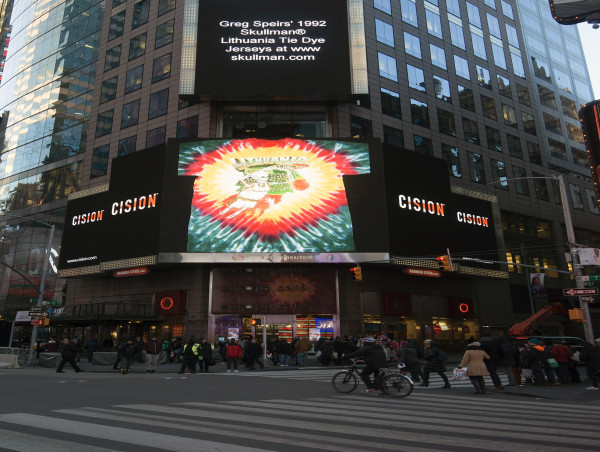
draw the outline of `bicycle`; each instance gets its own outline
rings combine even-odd
[[[402,373],[401,369],[406,366],[403,364],[398,364],[399,371],[391,371],[388,369],[383,369],[383,374],[378,375],[375,379],[375,386],[382,391],[382,393],[390,396],[402,398],[411,394],[414,388],[414,384],[410,378]],[[353,361],[351,368],[347,370],[341,371],[333,375],[331,383],[335,391],[342,393],[351,393],[358,387],[360,380],[359,370],[355,361]]]

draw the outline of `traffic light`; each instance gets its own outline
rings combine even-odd
[[[41,322],[41,326],[49,326],[50,323],[49,318],[45,317],[41,319],[42,323]]]
[[[452,263],[449,255],[443,255],[437,257],[438,264],[441,271],[453,271]]]
[[[356,281],[362,281],[362,270],[360,266],[358,266],[350,269],[350,270],[353,274],[353,280]]]

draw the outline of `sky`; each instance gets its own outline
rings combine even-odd
[[[594,30],[590,24],[585,23],[577,25],[579,30],[580,35],[584,50],[590,78],[594,92],[594,99],[600,99],[600,58],[598,58],[598,47],[600,44],[600,29]]]

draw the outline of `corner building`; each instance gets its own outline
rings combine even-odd
[[[7,6],[6,59],[0,87],[3,138],[0,159],[0,205],[2,209],[2,260],[8,265],[0,268],[0,316],[9,322],[36,299],[49,223],[57,226],[44,298],[57,307],[41,336],[68,334],[101,339],[123,335],[206,336],[212,341],[233,335],[334,337],[339,335],[386,334],[400,340],[433,338],[458,351],[469,338],[507,333],[508,327],[562,296],[562,289],[576,284],[566,275],[568,247],[559,188],[552,175],[563,174],[569,187],[569,204],[578,243],[599,248],[598,208],[577,117],[579,106],[593,99],[577,29],[552,23],[547,2],[503,0],[357,0],[307,3],[255,0],[251,14],[245,2],[192,0],[78,1],[14,1]],[[385,244],[401,237],[410,248],[378,246],[375,255],[356,253],[323,262],[291,240],[285,247],[285,259],[256,258],[246,249],[224,259],[220,251],[173,257],[161,248],[165,233],[150,235],[156,251],[97,264],[57,268],[63,233],[69,226],[66,201],[83,203],[82,212],[96,212],[88,200],[116,186],[111,177],[121,157],[157,149],[206,139],[227,143],[234,139],[382,142],[397,147],[398,154],[422,154],[442,161],[452,193],[491,204],[495,249],[472,247],[458,256],[459,269],[438,276],[436,256],[445,254],[448,245],[422,252],[441,229],[388,228]],[[580,325],[560,316],[547,323],[546,334],[582,335]],[[530,292],[531,272],[544,272],[546,291],[534,299]],[[139,163],[120,166],[121,180],[145,170]],[[85,242],[118,243],[118,230],[111,235],[87,236]],[[467,265],[492,255],[507,266]],[[347,30],[331,18],[341,4],[347,17]],[[307,35],[269,35],[287,29],[308,29]],[[446,183],[426,174],[419,182],[432,187]],[[353,281],[349,268],[361,263],[362,281]],[[335,227],[321,249],[336,246]],[[386,182],[394,178],[395,167],[385,163]],[[27,337],[29,326],[19,323],[17,337]],[[540,270],[510,264],[538,265]],[[253,60],[232,62],[237,55]],[[287,15],[298,23],[286,26]],[[245,35],[242,30],[268,32]],[[310,30],[323,26],[323,34]]]

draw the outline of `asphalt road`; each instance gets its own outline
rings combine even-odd
[[[265,450],[293,452],[312,450],[367,451],[402,450],[532,450],[557,451],[598,450],[600,432],[597,428],[600,392],[584,390],[587,384],[549,387],[508,387],[502,392],[475,396],[468,381],[454,382],[451,389],[438,389],[442,382],[436,376],[427,390],[419,387],[406,399],[394,399],[376,394],[339,394],[333,391],[329,382],[336,369],[309,368],[298,370],[292,367],[250,372],[243,370],[238,374],[225,374],[222,365],[213,366],[211,374],[178,375],[174,365],[162,365],[157,374],[146,374],[142,366],[135,366],[130,374],[122,375],[104,367],[77,374],[67,367],[64,375],[45,368],[0,369],[0,450],[87,451],[252,451]]]

